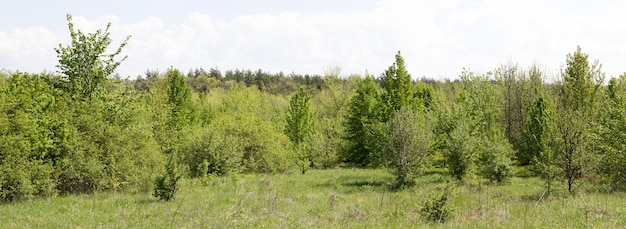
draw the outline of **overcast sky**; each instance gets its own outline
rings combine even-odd
[[[128,35],[133,35],[123,52],[130,57],[118,68],[119,75],[135,77],[149,69],[164,71],[171,65],[185,72],[192,68],[247,69],[261,69],[271,72],[322,74],[330,66],[341,66],[343,75],[369,73],[378,76],[393,63],[395,53],[400,50],[413,77],[443,78],[456,79],[464,67],[479,73],[490,71],[502,64],[513,62],[525,68],[536,62],[549,72],[557,73],[564,65],[566,54],[575,51],[578,44],[593,59],[599,59],[608,78],[626,72],[626,1],[597,1],[479,0],[475,1],[363,0],[231,0],[227,1],[207,0],[152,1],[129,0],[85,1],[72,0],[0,1],[0,68],[31,72],[56,71],[57,58],[53,49],[60,43],[68,44],[69,36],[65,14],[73,14],[75,26],[85,32],[93,32],[112,22],[111,33],[115,47]]]

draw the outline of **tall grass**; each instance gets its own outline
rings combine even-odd
[[[345,169],[311,170],[305,176],[294,170],[283,174],[270,175],[260,174],[201,179],[183,180],[178,198],[169,202],[160,202],[149,194],[99,193],[95,195],[75,195],[0,205],[0,226],[4,228],[120,228],[268,228],[458,228],[621,228],[626,227],[626,195],[621,192],[608,193],[592,186],[584,187],[574,196],[561,192],[546,198],[542,196],[542,181],[536,178],[513,178],[509,184],[501,186],[457,184],[449,200],[454,213],[446,223],[431,223],[420,215],[420,210],[427,199],[444,189],[447,174],[431,173],[418,178],[417,186],[403,191],[394,191],[390,188],[394,177],[383,170]]]

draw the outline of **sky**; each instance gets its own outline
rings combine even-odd
[[[378,76],[394,62],[394,56],[399,50],[405,60],[407,69],[414,78],[457,79],[464,67],[476,73],[485,73],[505,64],[516,64],[523,69],[537,63],[547,74],[557,75],[565,66],[566,55],[575,51],[578,45],[593,60],[599,60],[607,77],[618,76],[626,71],[626,1],[610,0],[603,1],[527,0],[480,0],[472,1],[450,0],[250,0],[180,0],[176,1],[112,0],[104,1],[50,0],[0,0],[0,69],[31,72],[56,71],[57,58],[54,50],[60,43],[67,45],[70,41],[65,14],[71,14],[76,28],[86,33],[93,33],[111,23],[112,49],[117,48],[127,35],[132,36],[121,54],[129,56],[116,71],[121,76],[134,78],[150,70],[164,71],[172,66],[185,72],[193,68],[245,69],[304,74],[324,74],[325,70],[339,65],[343,76],[367,73]]]

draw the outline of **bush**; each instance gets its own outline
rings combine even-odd
[[[451,193],[452,186],[448,185],[443,191],[440,195],[435,195],[425,202],[423,206],[420,211],[421,216],[425,218],[429,221],[437,223],[443,223],[447,221],[452,214],[453,210],[449,204],[448,200],[449,200]]]
[[[428,122],[428,114],[405,109],[394,113],[392,118],[385,124],[385,151],[384,155],[391,162],[392,170],[396,178],[396,188],[402,189],[402,188],[414,185],[414,179],[420,173],[424,166],[423,165],[426,158],[432,151],[432,146],[434,145],[432,129]]]
[[[210,174],[222,176],[238,172],[241,167],[241,149],[236,139],[229,135],[226,135],[218,129],[211,129],[205,130],[196,130],[196,133],[188,141],[184,150],[186,154],[182,156],[186,165],[190,167],[190,175],[193,177],[203,177]]]
[[[286,136],[268,122],[253,116],[246,116],[242,115],[228,116],[224,115],[215,120],[204,130],[196,130],[194,136],[189,139],[184,147],[182,157],[183,161],[190,169],[191,175],[195,177],[203,177],[202,171],[220,176],[240,172],[257,172],[270,173],[286,171],[291,166],[285,146],[288,145]],[[206,160],[207,169],[203,167]]]
[[[165,168],[166,170],[164,174],[158,177],[155,182],[154,192],[153,195],[161,200],[168,201],[173,200],[177,191],[179,186],[178,183],[182,176],[180,171],[179,166],[176,161],[175,155],[170,154],[173,152],[170,152],[168,163],[167,163]]]
[[[483,141],[480,148],[481,152],[479,158],[480,171],[482,176],[492,182],[497,182],[495,183],[501,184],[505,183],[512,175],[511,161],[507,155],[512,155],[512,149],[509,143],[504,139],[499,142]]]

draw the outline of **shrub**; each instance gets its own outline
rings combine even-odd
[[[168,162],[165,168],[166,170],[164,174],[158,177],[155,182],[154,193],[153,195],[161,200],[168,201],[173,200],[178,189],[178,183],[182,176],[180,171],[179,166],[176,161],[175,157],[176,156],[170,153]]]
[[[448,185],[443,191],[440,195],[435,195],[426,201],[420,211],[421,216],[425,218],[429,221],[437,223],[443,223],[447,221],[452,214],[453,210],[448,201],[451,195],[452,186]]]

